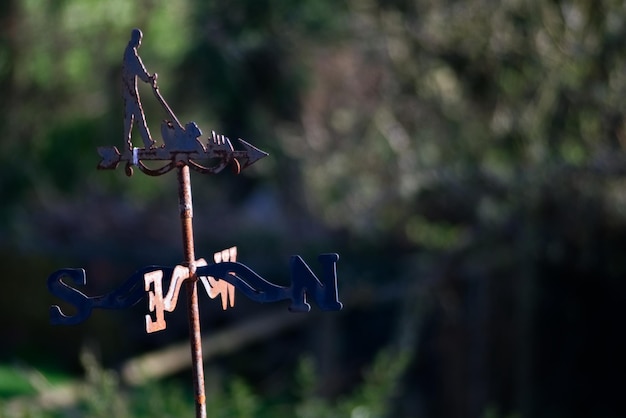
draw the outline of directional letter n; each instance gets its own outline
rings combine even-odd
[[[290,262],[292,283],[290,288],[292,303],[288,310],[295,312],[309,312],[311,307],[306,298],[312,298],[318,306],[323,310],[329,311],[334,310],[341,310],[343,306],[338,300],[336,265],[339,258],[338,254],[322,254],[317,258],[322,266],[322,281],[319,280],[300,256],[292,256]]]

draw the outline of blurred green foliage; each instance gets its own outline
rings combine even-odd
[[[408,357],[388,349],[380,353],[358,389],[341,400],[334,402],[316,397],[316,372],[310,359],[302,360],[298,371],[298,388],[300,394],[289,400],[261,399],[244,380],[236,378],[229,381],[226,387],[210,394],[207,400],[207,415],[212,417],[239,418],[290,416],[302,418],[317,417],[362,417],[379,418],[387,416],[392,408],[391,403],[398,388],[401,375],[406,368]],[[86,372],[85,382],[81,386],[77,404],[51,411],[43,405],[21,403],[21,404],[0,403],[0,411],[5,418],[50,417],[70,417],[79,416],[89,418],[120,417],[171,417],[194,416],[195,408],[192,400],[184,390],[185,386],[174,382],[154,382],[134,389],[124,388],[115,372],[102,369],[92,354],[84,352],[82,361]]]
[[[388,349],[379,353],[364,378],[364,382],[349,395],[335,402],[319,397],[315,391],[320,386],[313,381],[316,375],[313,362],[309,359],[302,361],[298,370],[300,386],[304,389],[301,397],[301,404],[296,407],[297,418],[305,418],[326,417],[330,418],[349,417],[386,417],[391,415],[394,409],[392,403],[399,393],[401,377],[407,367],[409,359],[408,353],[398,352]]]
[[[272,154],[242,174],[193,178],[197,247],[203,256],[236,242],[248,264],[275,278],[287,280],[282,257],[303,251],[306,259],[328,250],[340,252],[340,295],[357,299],[334,324],[283,336],[256,361],[257,351],[234,353],[225,362],[233,374],[265,374],[306,341],[333,341],[316,353],[330,363],[319,384],[329,392],[307,398],[304,409],[359,416],[358,398],[379,402],[377,389],[365,387],[344,403],[333,404],[327,399],[352,391],[354,372],[390,341],[411,340],[414,363],[407,365],[405,382],[418,396],[405,396],[395,404],[397,416],[518,416],[529,417],[616,416],[625,342],[620,332],[625,290],[626,195],[625,191],[626,5],[617,0],[471,0],[465,1],[415,0],[200,1],[12,0],[0,5],[0,121],[3,127],[0,158],[0,240],[6,274],[24,279],[41,314],[22,304],[18,285],[11,282],[0,302],[0,314],[28,322],[8,326],[0,354],[11,359],[25,347],[62,332],[45,326],[44,268],[64,262],[85,265],[94,290],[111,289],[113,279],[148,263],[177,261],[179,252],[174,181],[95,171],[97,145],[123,146],[119,73],[123,49],[133,26],[145,31],[140,53],[149,72],[158,72],[161,90],[181,121],[195,120],[207,137],[212,129],[233,138],[241,137]],[[99,338],[113,360],[158,345],[136,336],[130,321],[101,320],[91,333],[82,327],[64,348],[46,341],[47,347],[76,361],[76,340]],[[254,389],[234,382],[228,396],[241,399],[239,415],[252,413],[262,402]],[[166,115],[143,89],[146,114],[153,134]],[[236,314],[203,318],[209,329],[240,319],[251,309],[245,306]],[[171,333],[183,339],[184,325]],[[120,347],[120,323],[127,330]],[[427,308],[410,309],[418,301]]]

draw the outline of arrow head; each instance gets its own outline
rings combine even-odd
[[[269,155],[269,154],[259,149],[240,138],[238,140],[243,147],[244,151],[234,151],[234,158],[238,161],[241,170],[246,168],[253,164],[257,161]]]

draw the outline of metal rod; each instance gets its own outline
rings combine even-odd
[[[179,197],[179,205],[185,261],[189,267],[191,277],[186,281],[188,308],[190,340],[196,411],[196,418],[206,418],[206,402],[201,338],[198,301],[197,286],[198,279],[196,275],[192,220],[193,216],[192,200],[189,167],[185,164],[178,167]]]

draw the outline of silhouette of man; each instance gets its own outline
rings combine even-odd
[[[124,110],[125,114],[124,121],[124,128],[129,150],[132,149],[131,134],[134,122],[137,124],[146,149],[152,148],[156,142],[152,139],[148,128],[146,122],[138,91],[137,82],[138,77],[143,81],[154,86],[156,81],[156,74],[150,75],[144,66],[137,52],[137,48],[141,45],[142,33],[139,29],[133,29],[131,33],[131,37],[124,53],[122,71]]]

